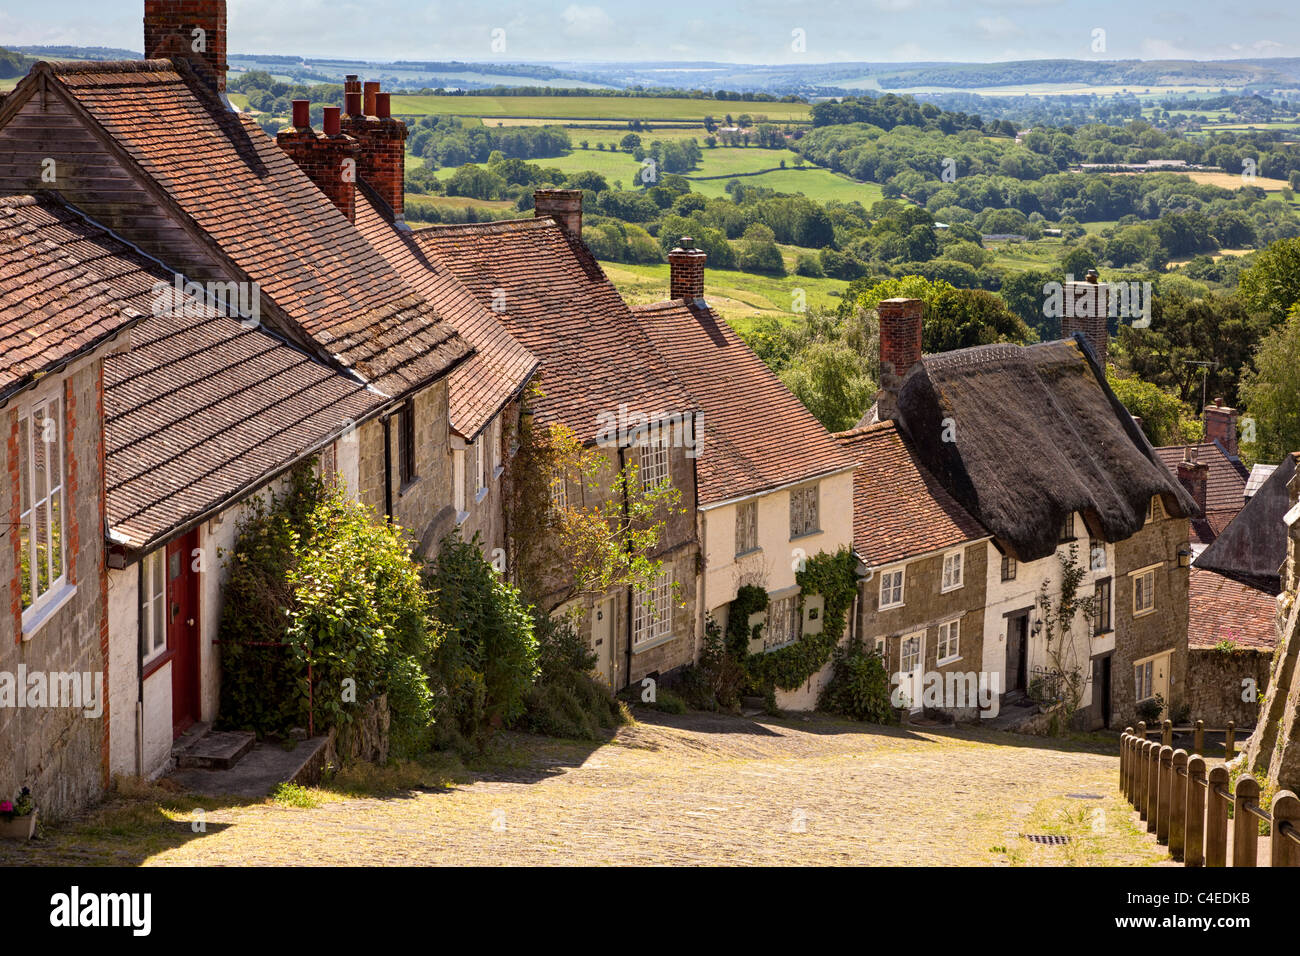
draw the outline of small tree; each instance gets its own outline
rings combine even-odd
[[[634,463],[618,467],[604,449],[585,445],[568,427],[554,422],[548,426],[526,426],[519,431],[519,447],[509,463],[510,527],[507,558],[515,580],[530,600],[548,613],[578,596],[603,594],[619,586],[634,587],[646,585],[660,573],[664,562],[651,556],[661,541],[669,515],[685,513],[678,505],[681,492],[669,483],[644,488]],[[564,495],[557,488],[563,482]]]
[[[1090,626],[1095,618],[1095,597],[1079,597],[1079,588],[1088,570],[1079,564],[1077,546],[1071,545],[1067,554],[1058,556],[1062,571],[1059,594],[1053,598],[1050,580],[1044,582],[1040,590],[1038,602],[1042,618],[1049,668],[1049,679],[1054,686],[1051,693],[1063,706],[1059,730],[1063,733],[1079,709],[1087,683],[1087,676],[1078,665],[1080,658],[1076,629],[1082,617],[1085,632],[1090,632]],[[1089,641],[1089,633],[1084,633],[1083,642]],[[1086,643],[1082,660],[1088,657]]]

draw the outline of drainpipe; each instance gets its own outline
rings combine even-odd
[[[626,662],[623,689],[631,685],[630,677],[632,662],[634,588],[629,586],[627,590],[627,610],[626,627],[627,633]],[[625,481],[623,491],[623,517],[626,524],[630,516],[630,505]],[[619,474],[625,476],[626,458],[625,447],[619,446]],[[629,541],[628,548],[630,553],[631,546]]]
[[[393,514],[392,479],[391,416],[386,416],[382,419],[384,430],[384,472],[385,484],[384,495],[386,516],[391,522]]]
[[[146,596],[144,590],[143,555],[137,563],[137,675],[136,742],[137,776],[143,779],[144,773],[144,699],[143,695],[144,679],[144,653],[143,649],[144,627],[144,612]]]

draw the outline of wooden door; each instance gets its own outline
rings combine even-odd
[[[616,613],[615,599],[611,597],[597,602],[591,611],[591,646],[596,656],[595,670],[597,677],[613,689],[614,684],[614,628]]]
[[[199,574],[194,569],[194,554],[198,547],[199,533],[196,529],[168,546],[166,566],[167,634],[168,646],[172,654],[171,671],[172,677],[173,733],[177,737],[200,717],[199,598]]]
[[[1006,663],[1006,693],[1024,692],[1026,688],[1027,670],[1028,614],[1022,612],[1007,618]]]

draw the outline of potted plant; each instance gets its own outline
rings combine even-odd
[[[0,801],[0,838],[22,840],[28,840],[34,835],[38,814],[37,809],[34,805],[29,788],[24,786],[15,801]]]

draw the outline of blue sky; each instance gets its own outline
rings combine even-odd
[[[364,59],[559,60],[711,60],[752,63],[929,60],[989,61],[1049,57],[1128,59],[1300,56],[1300,9],[1295,2],[1147,2],[1143,0],[827,0],[575,0],[474,0],[458,3],[409,0],[229,0],[231,52],[287,53]],[[0,44],[63,44],[140,48],[143,0],[0,0]],[[1106,53],[1092,52],[1094,30],[1105,30]],[[493,30],[504,30],[505,52],[492,52]],[[804,30],[805,52],[792,50],[794,30]]]

